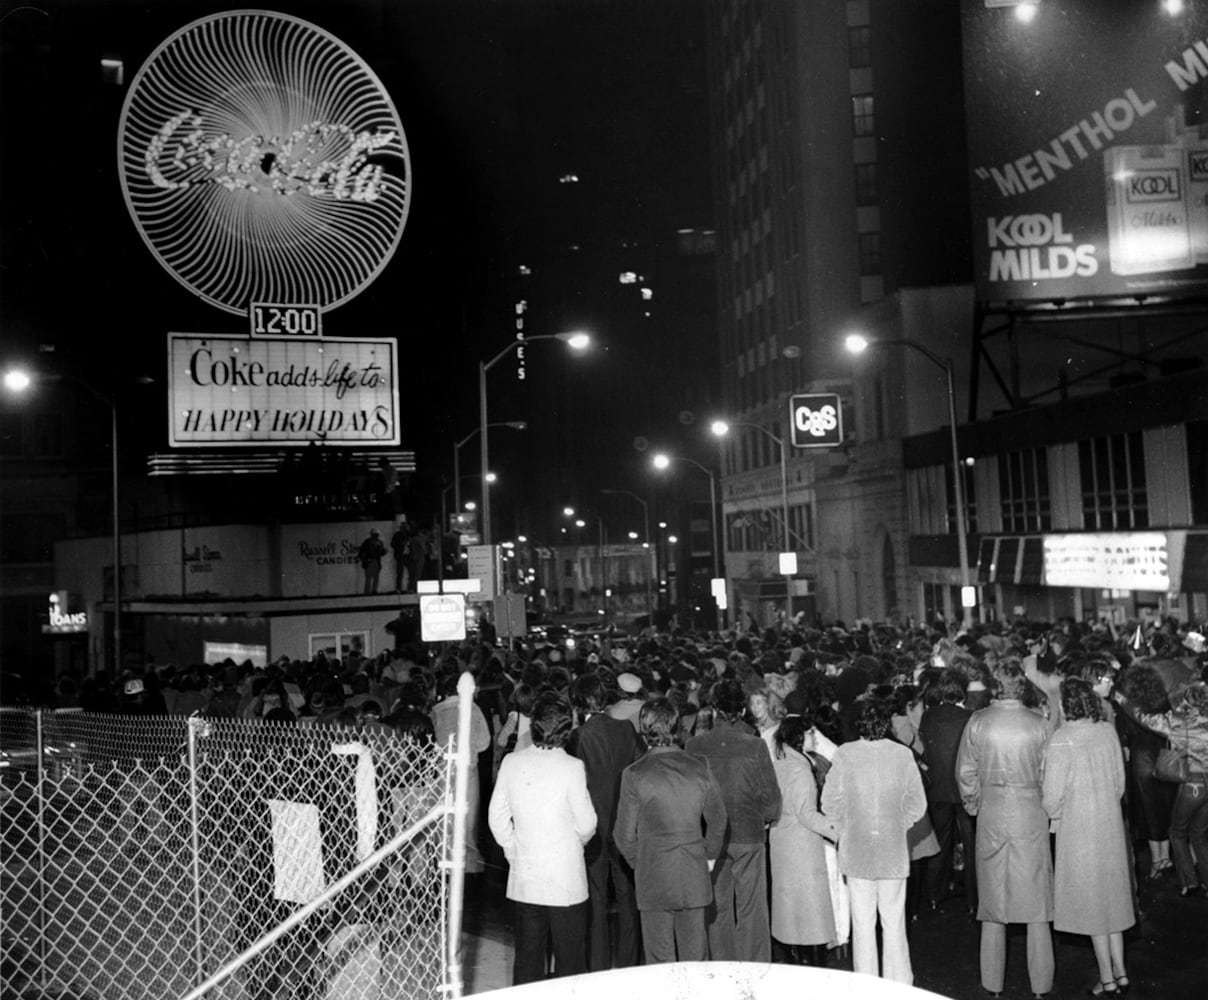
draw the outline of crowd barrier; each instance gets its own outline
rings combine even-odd
[[[460,997],[458,957],[465,790],[456,809],[457,755],[450,748],[418,745],[389,733],[249,720],[122,716],[65,711],[0,708],[0,893],[6,997],[54,995],[93,1000],[320,1000],[374,1000]]]

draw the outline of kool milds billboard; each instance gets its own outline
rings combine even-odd
[[[171,447],[255,446],[315,443],[350,445],[399,445],[398,411],[397,342],[392,340],[328,338],[265,339],[237,336],[171,333],[169,337],[169,413]]]
[[[1208,289],[1208,4],[1160,3],[1155,0],[1040,0],[1027,4],[1000,0],[961,0],[977,292],[980,300],[994,302],[1195,293]]]

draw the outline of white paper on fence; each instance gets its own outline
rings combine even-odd
[[[357,860],[363,860],[373,852],[377,834],[378,808],[375,771],[371,751],[363,744],[359,743],[333,744],[331,752],[338,756],[358,756],[355,777],[355,799],[357,822]]]
[[[317,897],[325,888],[323,869],[319,810],[316,805],[271,799],[267,801],[270,807],[272,828],[274,872],[274,899],[304,904]]]

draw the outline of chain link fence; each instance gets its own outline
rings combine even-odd
[[[407,1000],[461,995],[456,947],[449,949],[450,890],[460,891],[460,878],[452,878],[454,756],[441,747],[423,746],[389,733],[245,720],[134,717],[0,708],[0,837],[2,841],[3,996],[17,998],[67,997],[94,1000],[152,1000],[203,996],[210,1000]]]

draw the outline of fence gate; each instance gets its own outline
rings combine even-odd
[[[0,708],[0,830],[3,846],[1,889],[5,998],[68,991],[99,1000],[158,1000],[205,997],[214,1000],[407,1000],[461,995],[456,943],[461,881],[453,863],[455,758],[447,749],[357,730],[245,720],[130,717]]]

